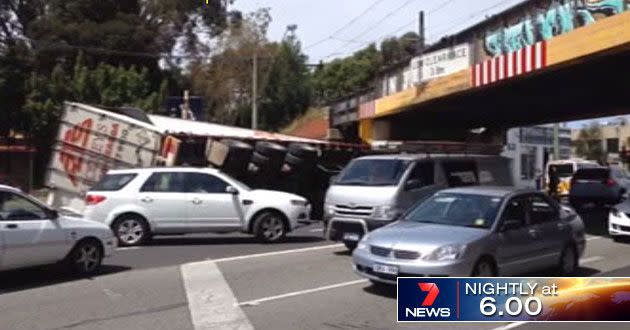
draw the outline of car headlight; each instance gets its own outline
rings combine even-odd
[[[614,207],[610,209],[610,213],[614,216],[617,217],[621,216],[620,215],[619,211],[615,208]]]
[[[334,206],[330,204],[326,204],[328,205],[325,205],[325,211],[326,211],[328,215],[333,215],[335,214],[334,207]]]
[[[290,200],[290,203],[293,205],[298,206],[302,206],[304,207],[308,205],[309,204],[308,201],[304,200],[299,200],[295,199],[297,200]]]
[[[462,257],[466,248],[466,245],[460,244],[453,244],[449,245],[446,245],[438,248],[426,255],[423,259],[427,261],[439,261],[456,260]]]
[[[358,243],[357,245],[357,249],[362,250],[367,249],[368,245],[367,242],[367,238],[368,240],[369,235],[367,232]]]
[[[401,211],[397,208],[393,206],[387,205],[383,205],[385,206],[379,206],[375,207],[372,216],[373,219],[390,221],[396,219],[401,213]]]

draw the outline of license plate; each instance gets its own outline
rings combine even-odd
[[[344,233],[343,236],[343,240],[350,241],[359,241],[360,239],[360,235],[357,233]]]
[[[398,275],[399,271],[397,266],[384,265],[380,264],[374,264],[373,267],[373,271],[379,273],[390,275]]]

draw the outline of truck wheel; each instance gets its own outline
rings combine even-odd
[[[252,163],[253,163],[260,166],[264,166],[268,164],[270,160],[269,157],[268,157],[257,152],[254,152],[252,156]]]
[[[343,241],[343,242],[345,246],[350,252],[354,251],[354,248],[355,250],[359,242],[351,241]]]
[[[142,244],[149,239],[150,235],[149,228],[146,222],[142,217],[135,215],[123,215],[112,224],[112,229],[118,240],[119,246],[137,246]]]
[[[287,150],[284,146],[271,142],[264,141],[256,143],[255,147],[255,151],[262,155],[266,156],[270,158],[282,157],[286,154]]]
[[[317,150],[316,148],[306,144],[298,143],[294,143],[290,145],[289,144],[288,153],[291,154],[300,158],[309,159],[316,159],[318,154]]]
[[[260,240],[264,243],[274,243],[280,241],[285,237],[286,233],[286,227],[284,219],[279,213],[275,212],[268,211],[260,214],[255,218],[253,226],[254,230],[254,235]]]
[[[95,239],[86,239],[79,242],[73,249],[67,257],[66,262],[72,272],[76,274],[84,276],[93,274],[97,272],[101,265],[103,257],[103,250],[100,242]]]

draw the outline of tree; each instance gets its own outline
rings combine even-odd
[[[313,84],[314,92],[319,101],[328,100],[347,95],[356,91],[370,87],[380,68],[382,61],[381,56],[375,45],[371,44],[365,48],[353,54],[352,56],[341,59],[337,59],[324,65],[316,70],[313,75]]]
[[[133,64],[147,66],[153,71],[158,71],[157,63],[161,58],[160,54],[168,54],[172,52],[178,41],[182,42],[181,52],[193,51],[201,35],[214,36],[224,29],[227,23],[226,5],[233,1],[212,0],[207,4],[203,1],[158,0],[153,1],[139,0],[4,0],[0,8],[0,46],[11,47],[18,40],[26,38],[33,47],[34,54],[37,56],[38,68],[49,73],[59,63],[64,63],[67,69],[73,65],[72,61],[80,49],[86,52],[86,62],[90,67],[103,63],[128,66]],[[139,57],[136,53],[148,53],[153,55]]]
[[[578,137],[573,143],[574,148],[577,155],[584,158],[601,162],[605,162],[605,156],[601,142],[601,133],[600,126],[596,123],[592,123],[591,125],[580,130]]]
[[[231,26],[215,39],[215,51],[210,54],[211,58],[209,62],[197,62],[192,64],[190,68],[190,81],[193,92],[204,97],[207,102],[209,117],[214,121],[230,125],[250,126],[250,118],[253,56],[257,57],[258,65],[259,89],[270,68],[277,48],[267,40],[266,33],[271,20],[268,8],[262,8],[255,12],[247,14],[240,24]]]
[[[311,101],[311,94],[310,75],[306,63],[306,57],[301,50],[301,45],[294,33],[290,33],[279,45],[274,45],[277,49],[268,75],[263,83],[265,84],[261,100],[261,127],[275,131],[287,124],[300,115],[307,109]]]

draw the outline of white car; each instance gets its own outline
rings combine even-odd
[[[180,168],[167,167],[119,170],[111,170],[86,195],[85,217],[105,224],[112,229],[120,245],[129,246],[141,244],[154,235],[173,235],[208,232],[244,232],[253,234],[264,242],[277,242],[301,223],[309,221],[310,205],[305,198],[289,193],[266,190],[255,190],[216,169],[208,168]]]
[[[104,256],[109,256],[116,247],[116,239],[108,227],[100,223],[84,220],[80,218],[60,215],[37,200],[23,193],[18,189],[7,186],[0,185],[0,271],[63,262],[78,274],[87,275],[97,272]]]
[[[611,208],[609,214],[608,228],[609,234],[615,241],[620,241],[625,238],[630,239],[630,200],[627,200]]]

